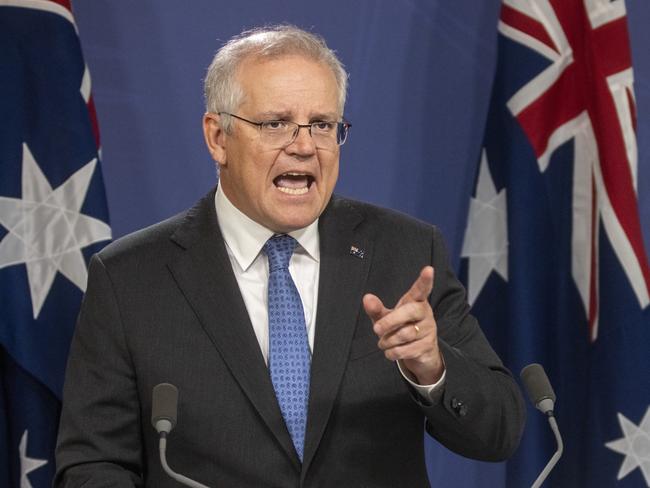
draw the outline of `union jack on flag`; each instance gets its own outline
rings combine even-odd
[[[650,486],[650,269],[645,251],[637,204],[637,175],[636,116],[631,58],[624,0],[504,0],[499,20],[498,63],[474,194],[471,201],[463,248],[461,270],[476,317],[508,366],[517,371],[530,362],[544,363],[557,393],[556,415],[565,440],[565,454],[551,475],[550,486]],[[507,468],[507,485],[515,487],[530,485],[556,448],[544,417],[531,411],[521,447]]]
[[[0,135],[0,486],[10,488],[43,488],[51,486],[54,470],[54,453],[64,374],[70,340],[86,283],[87,272],[86,261],[111,237],[99,157],[99,136],[90,87],[90,78],[82,54],[69,0],[0,0],[0,112],[2,116]]]

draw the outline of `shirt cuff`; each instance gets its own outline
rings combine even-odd
[[[435,383],[431,385],[421,385],[415,382],[412,374],[407,369],[402,367],[400,359],[396,363],[401,374],[419,396],[427,403],[437,403],[440,399],[444,390],[446,375],[446,367],[443,371],[441,378]]]

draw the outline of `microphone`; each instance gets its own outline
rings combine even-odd
[[[174,385],[167,383],[162,383],[157,385],[153,388],[152,399],[152,416],[151,421],[153,426],[159,435],[159,449],[161,464],[165,472],[172,478],[184,485],[194,488],[208,488],[207,486],[193,480],[175,472],[171,469],[167,463],[166,456],[167,436],[175,426],[177,421],[178,390]]]
[[[174,385],[167,383],[161,383],[153,388],[152,401],[152,425],[159,434],[163,432],[168,435],[175,426],[177,419],[178,389]]]
[[[522,369],[520,376],[526,388],[529,398],[536,408],[546,415],[553,416],[553,410],[556,396],[548,378],[541,364],[533,363]]]
[[[543,368],[540,364],[534,363],[523,368],[520,375],[532,404],[540,411],[545,414],[556,439],[557,449],[543,470],[530,488],[539,488],[545,480],[560,458],[563,452],[563,443],[554,414],[554,405],[556,398],[555,394],[548,378]]]

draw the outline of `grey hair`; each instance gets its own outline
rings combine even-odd
[[[281,24],[247,30],[229,40],[225,45],[218,50],[209,67],[204,82],[204,92],[206,111],[214,113],[236,111],[243,99],[244,93],[236,78],[237,71],[241,63],[249,57],[269,58],[287,55],[300,55],[317,62],[323,63],[331,69],[335,77],[338,90],[338,109],[342,116],[346,100],[348,75],[342,63],[320,35],[311,33],[289,24]],[[231,117],[224,117],[223,124],[224,131],[229,132],[232,122]]]

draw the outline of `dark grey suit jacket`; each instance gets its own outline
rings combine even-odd
[[[164,475],[159,460],[157,435],[150,424],[152,387],[166,381],[180,388],[178,424],[169,437],[168,462],[173,469],[212,487],[428,487],[423,448],[423,426],[436,439],[455,452],[482,460],[503,460],[516,449],[524,425],[524,407],[518,387],[486,341],[466,303],[464,290],[450,270],[441,236],[434,227],[394,212],[334,197],[320,219],[321,268],[304,462],[299,462],[276,401],[272,384],[234,275],[218,225],[212,192],[186,213],[114,242],[91,260],[87,290],[70,352],[57,452],[57,486],[76,487],[180,486]],[[360,301],[364,293],[373,292],[391,307],[410,286],[424,265],[435,266],[435,283],[431,298],[447,372],[445,391],[439,403],[428,407],[417,402],[394,364],[384,358]],[[350,252],[352,245],[364,251],[363,257]]]

